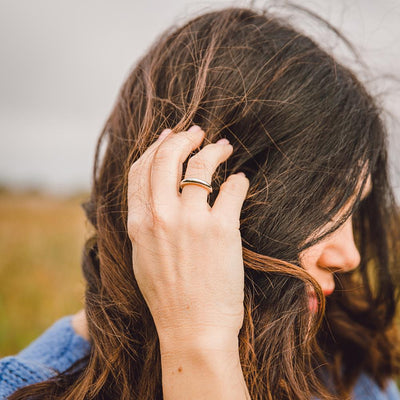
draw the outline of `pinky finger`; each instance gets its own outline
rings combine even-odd
[[[221,185],[218,195],[212,207],[211,212],[219,214],[223,218],[227,219],[237,226],[240,220],[241,209],[249,188],[249,181],[244,173],[238,173],[229,176],[227,180]]]

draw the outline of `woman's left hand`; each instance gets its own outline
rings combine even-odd
[[[199,127],[193,127],[187,131],[173,133],[154,142],[131,167],[128,179],[128,233],[132,243],[133,268],[136,280],[153,317],[161,343],[183,348],[183,342],[196,344],[204,343],[211,348],[232,349],[237,352],[238,334],[243,322],[244,308],[244,271],[240,230],[240,211],[249,186],[249,179],[238,174],[231,175],[222,184],[212,209],[207,201],[208,191],[195,185],[185,186],[179,194],[179,185],[182,175],[182,162],[202,143],[205,133]],[[186,178],[198,177],[210,183],[216,167],[232,154],[233,145],[210,143],[189,159],[185,174]]]

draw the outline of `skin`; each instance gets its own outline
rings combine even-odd
[[[205,134],[199,127],[193,127],[188,131],[173,133],[153,143],[131,167],[128,178],[128,232],[132,245],[134,274],[154,320],[162,347],[163,342],[181,336],[184,340],[194,336],[194,340],[204,337],[209,345],[216,349],[237,342],[237,337],[243,322],[243,305],[244,275],[240,229],[240,211],[249,186],[249,180],[243,175],[233,174],[222,184],[217,198],[212,208],[207,202],[208,192],[205,188],[194,185],[185,186],[179,194],[179,184],[182,174],[182,163],[203,141]],[[185,177],[192,177],[211,182],[215,169],[231,155],[233,148],[229,143],[210,143],[189,159]],[[211,344],[210,337],[215,340]]]
[[[132,244],[132,264],[136,280],[154,320],[160,343],[163,395],[165,399],[184,400],[189,396],[194,399],[212,398],[244,400],[250,399],[240,362],[238,344],[238,334],[243,323],[244,273],[240,229],[240,212],[249,187],[249,181],[243,173],[230,175],[222,185],[212,208],[207,202],[208,190],[197,185],[188,185],[179,190],[183,163],[193,151],[199,148],[206,134],[197,125],[186,131],[175,133],[166,129],[158,138],[131,167],[128,176],[128,217],[127,222],[128,234]],[[226,139],[208,144],[188,160],[185,177],[197,178],[210,182],[217,167],[232,154],[233,148]],[[81,315],[72,321],[79,329]]]
[[[334,274],[348,272],[358,267],[361,261],[359,252],[354,241],[352,216],[350,216],[343,225],[326,238],[300,253],[300,262],[303,267],[320,285],[325,296],[329,296],[335,289]],[[371,176],[369,175],[362,194],[362,199],[365,199],[372,190],[372,183]],[[327,230],[332,226],[336,219],[326,224],[322,229]],[[342,214],[341,212],[337,217],[338,219]]]
[[[72,322],[72,326],[74,330],[77,334],[81,336],[89,342],[90,338],[88,332],[87,322],[84,309],[82,309],[73,315]]]
[[[172,134],[170,129],[163,131],[159,137],[131,167],[128,176],[128,234],[132,244],[133,269],[138,284],[152,314],[160,341],[161,360],[164,398],[177,400],[186,398],[190,392],[192,398],[225,398],[241,400],[250,398],[241,369],[238,347],[238,334],[243,322],[244,275],[240,229],[240,211],[250,184],[246,176],[238,174],[230,175],[223,184],[212,209],[207,202],[208,192],[205,188],[194,185],[186,185],[179,193],[179,182],[182,175],[182,164],[192,152],[201,145],[205,134],[199,127],[193,127],[187,131]],[[303,266],[317,281],[327,296],[334,290],[333,274],[352,270],[360,264],[360,255],[354,242],[351,216],[341,227],[322,241],[301,253],[300,258]],[[223,142],[207,144],[188,161],[185,177],[199,178],[211,183],[214,170],[232,154],[233,146]],[[84,310],[80,310],[72,319],[72,326],[78,334],[89,340]],[[372,189],[371,180],[369,176],[363,197]]]
[[[333,292],[335,285],[333,275],[336,273],[347,272],[357,268],[360,262],[360,255],[354,241],[352,222],[351,216],[339,229],[325,239],[302,252],[300,258],[303,268],[307,270],[316,280],[320,285],[325,295],[328,296]],[[89,340],[86,318],[84,308],[73,316],[72,323],[74,329],[76,333]],[[363,199],[368,196],[372,188],[371,178],[369,175],[362,197]],[[323,227],[324,230],[329,228],[331,224],[330,222]]]
[[[212,208],[207,202],[208,190],[197,185],[187,185],[179,193],[179,184],[182,174],[182,164],[193,151],[200,147],[206,133],[197,125],[186,131],[175,133],[166,130],[130,168],[128,179],[128,234],[132,244],[132,264],[136,280],[151,313],[157,330],[160,344],[163,396],[167,400],[215,398],[244,400],[250,398],[241,367],[238,346],[238,334],[243,322],[244,276],[240,228],[240,213],[249,185],[249,180],[242,174],[232,174],[222,185]],[[231,155],[233,148],[227,140],[208,144],[188,160],[185,177],[198,178],[210,182],[217,167]]]

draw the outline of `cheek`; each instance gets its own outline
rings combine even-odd
[[[309,248],[302,252],[299,257],[301,265],[317,282],[321,285],[323,281],[323,276],[322,272],[318,266],[318,260],[321,254],[322,250],[320,246],[315,245],[315,246]]]
[[[316,246],[314,246],[308,249],[307,249],[300,254],[299,257],[301,265],[321,286],[322,281],[321,278],[318,274],[317,261],[320,255],[320,249]],[[310,287],[308,299],[308,306],[310,311],[315,314],[318,310],[318,302],[316,297]]]
[[[299,258],[301,266],[308,272],[309,272],[311,275],[313,270],[315,270],[319,258],[321,253],[321,249],[316,245],[307,249],[300,253]]]

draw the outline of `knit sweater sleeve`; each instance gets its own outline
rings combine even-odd
[[[60,372],[62,372],[69,368],[74,362],[88,354],[91,346],[89,342],[75,332],[72,326],[72,314],[61,318],[54,323],[27,347],[15,355],[5,357],[0,359],[0,399],[4,399],[19,388],[31,384],[46,380]]]
[[[361,374],[354,389],[352,398],[355,400],[400,400],[400,394],[396,382],[391,378],[387,383],[385,390],[381,390],[375,382],[365,374]]]

